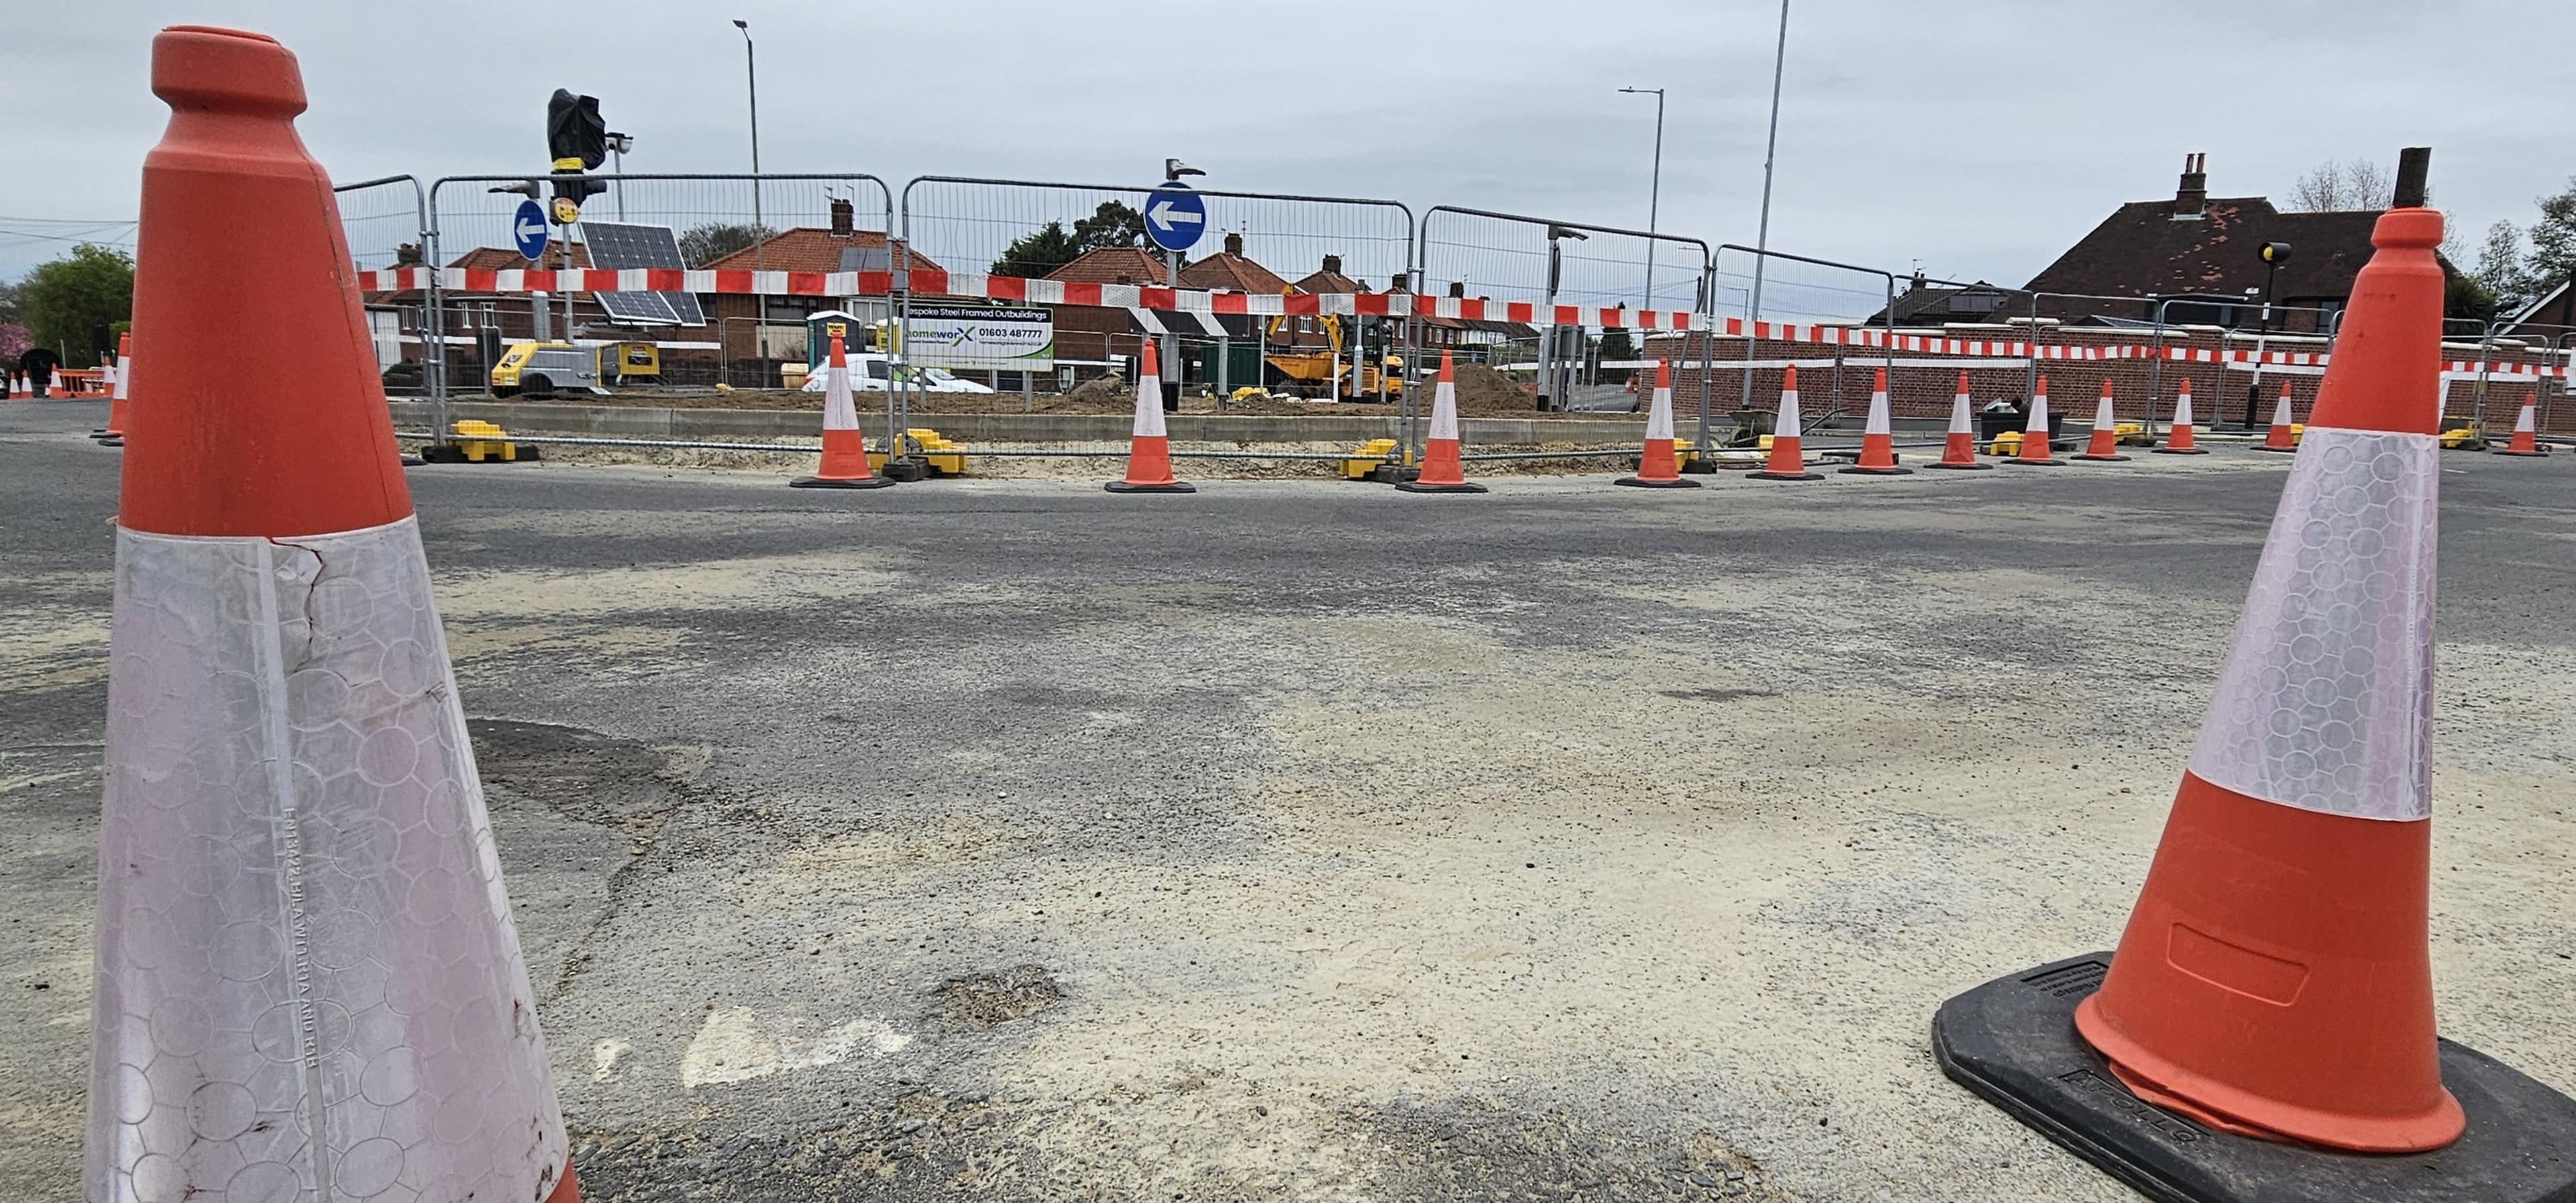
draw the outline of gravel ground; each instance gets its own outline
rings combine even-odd
[[[1604,475],[1499,480],[1488,497],[1419,497],[1334,481],[1222,481],[1189,498],[1114,498],[1085,483],[1038,479],[931,482],[860,495],[787,491],[772,474],[564,464],[414,469],[412,479],[587,1196],[597,1200],[2131,1199],[2124,1189],[1941,1078],[1926,1047],[1932,1008],[1990,977],[2113,943],[2146,865],[2280,484],[2281,461],[2230,448],[2202,459],[1770,485],[1728,476],[1688,493],[1609,489]],[[2576,461],[2445,456],[2433,943],[2443,1030],[2562,1090],[2576,1090],[2576,843],[2576,653]],[[0,906],[17,953],[0,990],[0,1197],[58,1197],[78,1166],[115,455],[81,440],[99,406],[15,404],[0,416]]]

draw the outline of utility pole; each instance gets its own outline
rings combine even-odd
[[[1646,88],[1624,87],[1618,91],[1629,94],[1653,94],[1657,100],[1652,173],[1650,188],[1650,214],[1648,231],[1650,236],[1646,250],[1646,275],[1645,308],[1654,309],[1654,274],[1656,239],[1652,236],[1658,232],[1660,180],[1660,162],[1666,92],[1665,88]]]
[[[1775,53],[1775,67],[1757,235],[1756,260],[1748,307],[1746,365],[1742,371],[1742,409],[1752,408],[1752,359],[1757,342],[1753,326],[1758,321],[1767,259],[1767,236],[1776,152],[1777,132],[1785,57],[1785,43],[1790,0],[1782,0]]]

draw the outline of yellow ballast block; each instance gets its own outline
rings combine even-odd
[[[461,453],[471,462],[499,461],[508,462],[517,460],[517,450],[503,429],[489,422],[469,419],[452,423],[451,432]]]
[[[1340,473],[1347,479],[1358,480],[1367,479],[1381,464],[1392,462],[1396,454],[1396,440],[1389,438],[1372,439],[1353,451],[1352,457],[1340,462]]]

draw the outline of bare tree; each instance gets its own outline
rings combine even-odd
[[[2328,160],[2312,168],[2295,183],[2284,208],[2290,211],[2321,212],[2346,211],[2373,211],[2387,208],[2394,196],[2394,177],[2383,165],[2367,159],[2347,161]]]

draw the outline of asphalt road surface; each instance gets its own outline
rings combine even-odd
[[[568,465],[415,468],[411,477],[586,1194],[595,1200],[2130,1199],[2127,1191],[1939,1076],[1926,1026],[1941,999],[2012,970],[2113,944],[2147,864],[2276,497],[2285,460],[2230,448],[2203,458],[1774,485],[1726,476],[1695,492],[1614,489],[1601,477],[1498,479],[1487,497],[1421,497],[1340,481],[1213,481],[1195,497],[1111,497],[1085,481],[931,482],[864,494],[789,491],[776,475]],[[2538,461],[2444,456],[2433,946],[2443,1030],[2563,1090],[2576,1090],[2576,722],[2576,455]],[[10,950],[0,996],[0,1197],[66,1198],[80,1155],[116,453],[84,440],[97,405],[9,403],[0,410],[0,903]]]

